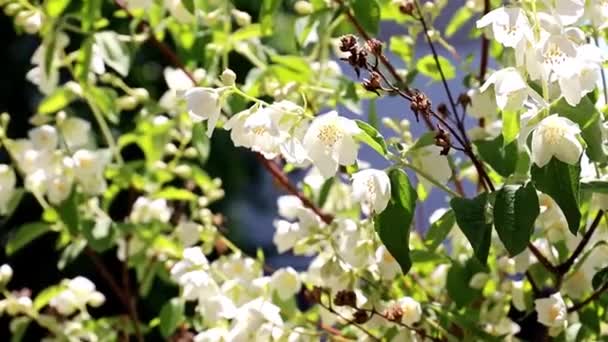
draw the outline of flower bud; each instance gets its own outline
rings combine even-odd
[[[300,15],[304,16],[309,15],[313,13],[314,9],[311,3],[307,1],[302,0],[298,1],[294,4],[294,11],[299,15]]]
[[[250,24],[251,24],[251,16],[246,12],[233,9],[232,14],[238,26],[246,26]]]
[[[143,102],[148,100],[149,98],[149,92],[144,88],[134,88],[133,91],[132,95],[140,102]]]
[[[31,12],[20,12],[17,16],[16,20],[21,21],[20,23],[23,27],[26,32],[30,34],[34,34],[38,32],[42,25],[42,14],[38,11]],[[20,18],[23,14],[23,18]]]
[[[117,99],[117,105],[120,109],[125,110],[132,110],[136,108],[138,104],[138,102],[136,98],[132,96],[123,96]]]
[[[188,158],[192,158],[196,157],[198,153],[194,147],[188,147],[184,152],[184,156]]]
[[[175,144],[171,143],[167,143],[164,148],[166,154],[167,153],[169,155],[174,155],[178,150]]]
[[[231,86],[235,85],[235,82],[237,77],[235,73],[230,69],[225,69],[221,75],[221,79],[222,83],[226,86]]]
[[[191,166],[183,164],[181,165],[179,165],[174,168],[174,173],[183,178],[188,178],[191,176],[192,172]]]
[[[11,267],[7,264],[3,264],[0,268],[0,286],[5,286],[11,279],[13,275],[13,271]]]

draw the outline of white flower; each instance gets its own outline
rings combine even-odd
[[[507,47],[518,48],[526,40],[532,41],[533,33],[528,19],[525,12],[521,8],[515,7],[500,7],[490,12],[481,18],[476,24],[477,28],[482,28],[492,24],[492,31],[494,38],[500,43]]]
[[[194,342],[222,342],[226,341],[226,337],[229,332],[223,327],[213,327],[215,328],[208,329],[197,334],[194,338]]]
[[[168,9],[171,14],[171,17],[176,19],[179,23],[186,24],[192,23],[196,19],[194,15],[189,12],[183,4],[181,0],[164,0],[165,7]]]
[[[520,311],[526,311],[526,306],[524,288],[524,283],[521,279],[516,281],[512,281],[511,286],[511,292],[512,302],[515,308]]]
[[[479,272],[475,274],[472,277],[469,282],[469,286],[474,289],[483,289],[483,288],[489,279],[489,275],[487,273],[483,272]]]
[[[87,304],[96,307],[102,305],[105,301],[105,296],[96,290],[95,285],[85,277],[79,276],[66,282],[66,288],[50,300],[49,305],[55,308],[60,313],[67,316],[78,310],[84,310]]]
[[[232,300],[224,295],[220,294],[209,297],[207,293],[202,293],[203,297],[199,298],[199,304],[197,307],[197,311],[204,317],[205,323],[212,326],[216,324],[219,319],[231,319],[235,317],[237,313],[237,309]]]
[[[592,276],[584,267],[580,267],[564,280],[563,286],[563,290],[568,297],[574,299],[582,299],[586,293],[593,289],[592,286]]]
[[[538,321],[542,324],[549,327],[559,327],[563,326],[567,319],[567,310],[565,302],[559,292],[547,298],[535,299],[535,309],[538,315]]]
[[[554,157],[565,163],[573,165],[578,162],[583,151],[583,147],[576,137],[581,131],[577,124],[566,118],[553,114],[543,119],[536,128],[533,133],[531,145],[532,155],[532,161],[540,167],[545,166]]]
[[[52,176],[48,179],[46,189],[48,198],[50,203],[55,204],[59,204],[69,197],[70,193],[71,194],[73,182],[73,177],[70,172],[67,171],[60,174],[56,174]]]
[[[574,24],[583,16],[585,8],[585,0],[556,0],[554,9],[560,20],[562,25],[570,25]],[[595,0],[590,2],[596,2]]]
[[[390,180],[386,172],[374,169],[366,169],[353,174],[352,179],[352,189],[354,199],[360,202],[363,208],[363,211],[368,214],[373,213],[379,214],[386,208],[391,196],[391,187]]]
[[[333,177],[338,169],[339,165],[349,166],[355,163],[359,146],[353,137],[361,132],[356,123],[352,120],[339,116],[337,112],[332,111],[315,118],[305,135],[303,141],[304,147],[313,163],[319,170],[325,179]]]
[[[480,89],[480,92],[486,92],[490,85],[494,85],[494,90],[496,97],[496,105],[502,110],[512,111],[521,109],[526,99],[531,96],[537,99],[540,98],[528,85],[517,69],[509,67],[497,71],[490,75]]]
[[[283,220],[275,220],[274,225],[276,230],[273,238],[273,242],[277,248],[278,253],[283,253],[294,247],[299,240],[303,238],[307,235],[307,230],[302,228],[302,226],[298,223],[293,223]]]
[[[45,62],[47,53],[46,49],[48,48],[46,44],[41,44],[32,56],[31,63],[35,65],[26,75],[26,79],[37,85],[40,92],[46,95],[50,94],[57,86],[59,82],[59,70],[60,58],[63,53],[65,48],[69,43],[69,36],[62,32],[61,31],[57,36],[51,61],[50,70],[45,70]]]
[[[179,239],[184,246],[188,247],[196,244],[200,239],[200,234],[202,230],[202,226],[192,221],[184,221],[180,222],[176,228],[176,233]]]
[[[422,311],[420,303],[410,297],[406,296],[398,300],[398,303],[401,308],[403,313],[402,320],[403,323],[409,326],[411,326],[421,320]]]
[[[285,301],[299,292],[301,287],[301,283],[299,278],[299,274],[291,267],[283,268],[278,270],[273,273],[270,279],[270,286],[278,295],[281,299]]]
[[[25,31],[30,34],[36,34],[40,29],[42,25],[43,17],[41,11],[24,12],[26,16],[23,20],[22,24]]]
[[[59,138],[55,127],[48,125],[45,125],[32,129],[27,133],[35,149],[46,151],[52,151],[56,149],[58,145]]]
[[[587,1],[588,9],[585,14],[590,17],[592,23],[596,28],[600,30],[605,29],[608,25],[608,1]]]
[[[382,245],[375,251],[375,260],[377,264],[380,273],[380,277],[384,280],[391,280],[401,273],[401,268],[399,264],[389,251],[388,251],[384,245]]]
[[[151,200],[145,197],[138,197],[134,204],[130,216],[131,221],[135,223],[148,223],[156,220],[164,223],[168,222],[171,216],[171,209],[169,208],[165,199],[159,199]]]
[[[470,105],[468,109],[468,114],[473,117],[478,119],[485,118],[492,118],[496,117],[497,112],[497,108],[496,99],[493,89],[490,88],[483,92],[480,92],[479,89],[470,89],[467,94],[471,101]]]
[[[195,86],[195,85],[188,75],[181,69],[178,68],[166,67],[163,73],[166,84],[167,82],[168,89],[161,97],[159,101],[160,105],[171,113],[176,113],[176,108],[179,104],[179,101],[187,90]]]
[[[91,139],[91,125],[88,121],[75,117],[69,117],[64,120],[58,124],[59,131],[68,148],[73,151],[84,147],[89,144],[89,142]]]
[[[442,184],[446,184],[451,177],[452,173],[447,157],[440,154],[441,150],[441,147],[433,145],[429,145],[416,151],[416,153],[413,158],[413,164],[420,168],[432,178]],[[430,189],[432,185],[425,177],[419,177],[419,181],[426,189]]]
[[[6,213],[8,209],[8,205],[12,198],[15,190],[16,182],[16,176],[14,170],[8,165],[4,164],[0,164],[0,216]]]
[[[194,87],[185,92],[185,96],[187,103],[189,115],[194,122],[200,122],[208,119],[207,126],[207,135],[211,136],[220,116],[221,112],[220,94],[218,90],[212,88]]]

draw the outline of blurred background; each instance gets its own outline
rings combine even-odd
[[[274,267],[289,265],[299,269],[305,268],[309,260],[284,254],[278,256],[271,240],[274,233],[273,221],[277,216],[276,198],[284,193],[256,161],[254,155],[244,150],[233,147],[225,131],[217,130],[212,139],[211,156],[206,168],[211,175],[222,179],[226,197],[211,209],[225,214],[230,235],[241,248],[254,254],[257,248],[263,248],[268,263]],[[41,97],[36,87],[24,78],[31,66],[30,58],[40,42],[36,37],[16,34],[11,19],[0,12],[0,41],[3,45],[0,54],[0,112],[8,112],[11,117],[9,132],[10,138],[25,137],[30,127],[29,118],[34,114]],[[12,288],[26,288],[36,293],[48,285],[60,282],[62,278],[84,275],[92,280],[107,297],[107,303],[100,309],[105,313],[121,314],[121,307],[86,256],[81,256],[60,273],[57,269],[58,254],[55,248],[55,235],[44,236],[9,258],[4,253],[4,248],[0,248],[0,263],[9,263],[15,271]],[[131,73],[126,82],[133,86],[144,87],[157,99],[167,89],[162,72],[167,63],[153,46],[145,43],[133,62],[146,64],[146,75]],[[8,219],[0,219],[0,245],[4,245],[12,229],[39,217],[42,211],[33,197],[26,195],[14,215]],[[479,39],[469,39],[472,21],[449,40],[450,44],[455,47],[461,60],[456,60],[445,49],[439,48],[439,54],[452,60],[457,67],[469,54],[473,56],[473,67],[477,69],[480,45]],[[398,120],[405,118],[411,119],[414,137],[425,131],[423,123],[416,123],[407,103],[399,98],[383,97],[376,102],[379,117],[389,116]],[[139,302],[141,317],[144,322],[155,317],[164,301],[174,295],[176,290],[156,280],[154,293],[163,293],[163,297]],[[424,230],[428,223],[428,218],[434,210],[447,205],[445,195],[435,188],[424,206],[420,205],[416,217],[418,229]],[[434,106],[447,100],[441,83],[434,83],[419,75],[415,82],[415,87],[424,90],[432,100]],[[381,27],[379,39],[386,42],[391,36],[405,34],[406,30],[393,22],[384,22]],[[464,5],[465,0],[449,1],[448,7],[435,24],[441,30],[457,9]],[[235,6],[257,18],[261,0],[234,0]],[[372,150],[364,145],[359,158],[371,162],[374,167],[383,168],[387,164]],[[230,55],[230,64],[240,78],[252,66],[244,59],[236,55]],[[462,87],[463,71],[459,69],[456,78],[450,82],[453,91],[457,94],[467,90]],[[112,270],[121,266],[112,250],[103,255],[104,261]],[[367,118],[368,103],[364,100],[360,116],[342,107],[341,114],[352,117]],[[417,55],[422,56],[430,53],[425,40],[420,40],[417,45]],[[350,77],[355,77],[350,67],[345,63],[338,61],[343,72]],[[128,25],[127,21],[108,17],[112,22],[112,26]],[[120,202],[112,208],[117,216],[129,208],[120,208]],[[390,56],[395,66],[408,68],[397,58]],[[108,1],[103,13],[113,13],[112,2]],[[127,150],[124,157],[137,157],[140,152]],[[8,162],[7,156],[0,152],[0,162]],[[0,317],[0,327],[6,327],[8,321]],[[294,179],[302,178],[303,173],[294,173]],[[468,183],[467,192],[473,192],[472,185]],[[391,133],[386,129],[383,134],[388,137]],[[36,336],[34,331],[27,336]],[[5,340],[0,333],[0,340]]]

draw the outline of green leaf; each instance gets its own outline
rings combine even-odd
[[[489,164],[497,173],[504,177],[507,177],[515,172],[518,160],[518,148],[516,140],[504,147],[503,136],[501,135],[492,140],[478,140],[473,142],[483,160]]]
[[[484,270],[483,266],[475,258],[470,258],[464,265],[454,260],[447,274],[446,282],[447,292],[450,298],[455,302],[458,307],[462,307],[472,302],[481,295],[481,291],[470,287],[469,283],[471,279],[475,274]]]
[[[536,188],[553,198],[564,214],[567,220],[570,231],[574,234],[576,234],[580,225],[581,213],[579,209],[580,177],[581,168],[579,162],[575,165],[570,165],[562,162],[553,157],[550,162],[541,169],[535,164],[532,165],[531,172],[531,176]]]
[[[95,43],[99,48],[99,52],[105,64],[109,66],[125,78],[128,75],[130,66],[130,56],[127,44],[120,39],[119,34],[113,31],[103,31],[95,34]]]
[[[25,316],[20,316],[12,319],[10,323],[11,342],[19,342],[24,340],[23,338],[32,320],[32,318]]]
[[[440,81],[442,80],[440,72],[433,55],[431,54],[425,56],[418,60],[416,64],[416,69],[422,74],[436,81]],[[442,56],[438,56],[439,65],[444,75],[446,80],[453,79],[456,75],[456,69],[448,59]]]
[[[581,182],[581,190],[586,192],[597,193],[608,193],[608,182],[606,181],[594,180],[593,181],[583,182]]]
[[[184,306],[179,298],[173,298],[163,305],[159,315],[160,321],[159,329],[161,333],[164,338],[168,338],[182,322],[184,319]]]
[[[358,20],[362,27],[369,33],[373,35],[377,35],[379,30],[380,19],[381,13],[380,6],[377,0],[353,0],[352,3],[352,8],[355,16]]]
[[[398,262],[404,275],[408,272],[412,263],[409,253],[409,242],[410,228],[414,213],[417,196],[415,190],[409,181],[407,174],[403,170],[394,169],[389,172],[389,176],[391,183],[391,198],[386,209],[381,213],[375,217],[375,228],[382,242],[390,253]]]
[[[101,15],[101,9],[103,2],[102,0],[88,0],[82,2],[81,17],[81,26],[82,30],[86,32],[90,32],[94,27],[95,22]]]
[[[50,227],[48,224],[41,222],[34,222],[30,223],[27,223],[17,228],[15,232],[10,236],[5,248],[6,255],[12,255],[27,245],[34,240],[41,236],[50,231]]]
[[[434,132],[426,132],[417,139],[416,141],[407,151],[408,154],[419,149],[432,145],[434,146],[436,133]]]
[[[453,210],[447,210],[440,218],[432,223],[428,231],[425,236],[424,243],[427,248],[432,251],[436,250],[439,245],[444,241],[449,233],[453,227],[455,223],[455,216]]]
[[[189,201],[193,201],[197,199],[197,195],[188,190],[180,188],[172,187],[167,187],[154,194],[153,198],[159,198],[168,200]]]
[[[452,17],[445,30],[445,34],[446,38],[449,38],[455,34],[472,16],[473,12],[466,6],[462,6]]]
[[[551,106],[551,112],[560,114],[578,124],[581,130],[581,135],[587,145],[586,153],[591,160],[598,162],[605,162],[608,160],[606,151],[604,147],[602,135],[602,115],[586,95],[576,107],[572,107],[566,102],[564,98],[560,99],[557,103]]]
[[[117,124],[119,121],[119,110],[116,101],[118,98],[118,94],[113,88],[105,87],[86,86],[82,88],[84,88],[86,93],[86,98],[89,103],[89,105],[94,106],[101,112],[103,116],[107,118],[111,122]]]
[[[389,44],[390,50],[401,58],[407,65],[411,65],[414,55],[414,48],[413,50],[414,41],[411,37],[403,35],[393,35],[390,39]]]
[[[56,208],[58,213],[61,220],[65,225],[69,231],[71,235],[75,236],[79,234],[80,228],[80,216],[78,210],[78,205],[79,201],[77,192],[73,189],[69,197],[67,198]]]
[[[363,132],[357,135],[357,138],[368,145],[381,155],[385,157],[388,152],[387,146],[384,138],[374,127],[367,123],[363,121],[359,120],[355,120],[358,126]]]
[[[502,116],[503,123],[502,127],[503,145],[505,147],[509,145],[516,140],[520,130],[520,116],[518,111],[513,112],[509,112],[503,111]]]
[[[33,305],[35,310],[38,311],[48,304],[52,298],[59,294],[60,292],[64,290],[64,286],[58,285],[54,285],[45,289],[38,294],[34,300]]]
[[[483,193],[472,199],[455,197],[450,201],[450,205],[454,211],[458,226],[467,238],[473,248],[475,256],[481,264],[486,264],[491,242],[492,223],[487,222],[486,215],[486,209],[488,202],[488,197],[487,193]]]
[[[274,17],[277,12],[282,1],[280,0],[263,0],[262,5],[260,11],[260,15],[261,33],[265,36],[269,35],[273,33],[273,22]]]
[[[61,87],[56,89],[52,93],[42,100],[38,107],[38,112],[41,114],[51,114],[59,111],[63,109],[71,103],[77,96],[67,88]]]
[[[368,114],[368,118],[367,122],[375,129],[378,130],[379,124],[379,122],[377,110],[377,103],[376,99],[372,99],[369,101]]]
[[[539,213],[539,203],[535,187],[530,182],[526,186],[510,185],[506,185],[497,192],[493,213],[494,213],[494,223],[498,234],[505,247],[512,257],[517,255],[526,249],[534,229],[534,223]]]
[[[209,157],[210,151],[211,146],[209,137],[206,135],[205,130],[203,123],[197,123],[193,125],[192,134],[192,143],[193,147],[197,150],[198,158],[199,156],[200,165],[203,166],[207,161]]]
[[[335,178],[331,177],[324,182],[321,188],[319,195],[318,205],[321,209],[322,208],[327,200],[328,197],[331,189],[334,183]]]
[[[605,267],[599,271],[593,276],[592,281],[592,285],[594,290],[597,290],[602,286],[608,282],[608,267]]]
[[[45,0],[44,3],[44,12],[49,16],[55,18],[59,17],[67,7],[70,3],[71,0]]]

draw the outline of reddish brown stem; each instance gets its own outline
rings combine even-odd
[[[481,52],[480,69],[478,78],[480,83],[484,82],[487,71],[489,59],[489,52],[490,42],[485,35],[482,35],[481,44]],[[484,8],[483,15],[489,13],[491,5],[489,0],[484,0]]]

